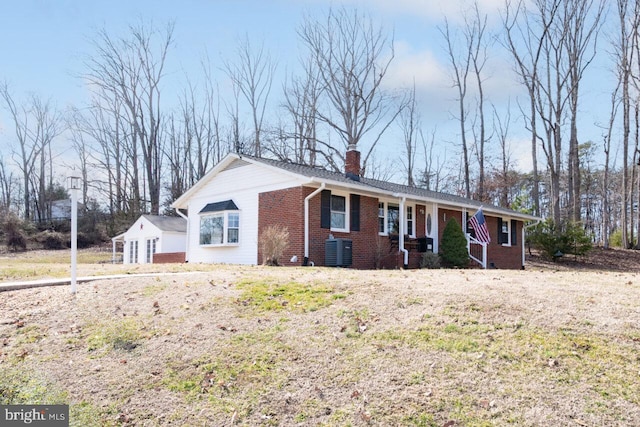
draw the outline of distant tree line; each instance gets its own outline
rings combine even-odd
[[[16,133],[4,136],[0,158],[0,210],[33,222],[51,219],[51,201],[66,197],[63,177],[73,165],[82,179],[81,208],[106,214],[108,235],[117,233],[142,213],[170,213],[169,204],[194,184],[230,151],[342,171],[346,149],[350,147],[362,151],[362,174],[379,179],[398,179],[397,170],[403,171],[401,180],[408,185],[457,194],[553,219],[553,223],[579,223],[606,247],[613,232],[619,232],[621,246],[630,247],[638,240],[640,185],[638,166],[640,162],[640,0],[607,2],[600,0],[504,0],[498,24],[491,24],[476,2],[460,14],[463,20],[446,18],[439,30],[446,54],[456,108],[449,112],[459,128],[455,141],[441,141],[437,129],[426,128],[415,86],[390,91],[385,83],[395,56],[393,33],[360,11],[344,7],[330,9],[322,16],[304,16],[296,29],[301,46],[300,67],[278,85],[275,80],[278,64],[263,44],[241,38],[232,58],[222,58],[215,67],[209,57],[202,58],[201,69],[186,77],[176,106],[168,107],[166,88],[167,60],[174,51],[174,24],[158,27],[139,22],[119,37],[100,30],[79,74],[92,95],[87,103],[60,112],[53,101],[34,95],[20,100],[7,83],[0,84],[0,102]],[[611,90],[609,116],[600,119],[602,135],[581,141],[579,124],[584,120],[584,77],[597,55],[606,55],[618,83]],[[497,50],[507,55],[525,96],[512,100],[506,109],[494,104],[487,87],[493,77],[487,65]],[[532,169],[524,174],[515,169],[513,134],[516,127],[528,133]],[[375,157],[380,142],[391,128],[399,132],[398,157],[390,162]],[[53,148],[64,137],[77,162],[72,165]],[[221,83],[230,85],[231,97],[221,88]],[[610,32],[602,34],[605,19]],[[447,143],[455,150],[441,149]]]

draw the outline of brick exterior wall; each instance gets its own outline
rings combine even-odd
[[[325,265],[325,242],[332,233],[334,238],[343,238],[352,240],[352,268],[359,269],[388,268],[403,268],[403,255],[387,236],[378,236],[378,198],[360,196],[360,231],[352,231],[348,233],[335,232],[321,228],[321,198],[318,194],[309,201],[309,261],[318,266]],[[280,261],[280,265],[302,265],[304,256],[304,199],[316,189],[308,187],[295,187],[287,189],[268,192],[259,194],[258,230],[259,236],[269,225],[281,225],[287,227],[289,234],[289,245]],[[522,248],[521,241],[522,222],[517,221],[517,244],[510,247],[497,244],[497,234],[498,218],[485,215],[492,241],[488,247],[488,267],[491,262],[495,268],[510,269],[520,269],[522,265]],[[438,209],[438,239],[441,240],[446,223],[452,216],[462,225],[462,212],[448,209]],[[416,237],[424,237],[425,215],[418,213],[426,206],[417,204],[415,216]],[[418,268],[422,254],[412,251],[409,254],[409,268]],[[263,262],[263,255],[258,248],[258,262]],[[299,259],[293,264],[291,259],[295,255]]]
[[[329,229],[321,228],[320,216],[321,216],[320,194],[316,194],[309,202],[309,261],[318,266],[323,266],[325,262],[325,242],[331,233],[336,238],[343,238],[352,240],[352,268],[361,269],[370,269],[378,267],[382,257],[390,253],[389,238],[378,238],[378,198],[360,196],[360,231],[352,231],[348,233],[333,232]],[[316,189],[308,187],[298,187],[259,194],[259,210],[258,229],[260,235],[265,228],[271,225],[279,224],[287,227],[290,235],[289,245],[281,261],[281,265],[302,265],[304,254],[304,199]],[[262,262],[263,257],[259,248],[258,255],[258,261]],[[295,255],[299,258],[294,264],[290,260]]]
[[[491,240],[487,248],[487,268],[512,269],[520,269],[523,267],[522,262],[522,230],[523,224],[520,220],[516,222],[517,228],[517,244],[510,246],[506,246],[498,243],[498,218],[485,214],[485,219]],[[456,218],[459,224],[465,229],[462,223],[462,212],[448,209],[438,209],[439,233],[439,241],[441,241],[443,232],[447,222],[452,217]],[[470,212],[471,215],[476,212]]]
[[[324,265],[325,241],[332,233],[334,238],[352,239],[352,251],[353,261],[352,268],[361,269],[374,269],[379,258],[378,253],[388,250],[386,246],[379,247],[386,242],[382,241],[379,245],[378,236],[378,198],[360,196],[360,231],[352,231],[348,233],[332,232],[328,229],[321,228],[320,217],[321,211],[320,194],[310,200],[310,220],[309,259],[317,265]],[[314,189],[306,189],[307,194],[311,193]]]
[[[184,263],[186,259],[186,255],[185,252],[176,252],[172,253],[155,253],[153,256],[153,264],[176,263]]]
[[[517,244],[510,246],[505,246],[497,243],[498,239],[498,218],[485,215],[485,219],[491,236],[491,241],[488,246],[487,251],[488,255],[487,268],[512,269],[519,269],[523,268],[522,259],[522,230],[523,224],[520,220],[516,222],[517,230]]]
[[[287,189],[261,193],[259,195],[258,230],[258,236],[268,227],[274,225],[279,225],[287,228],[289,233],[289,244],[280,261],[280,265],[301,265],[303,260],[304,248],[304,198],[314,190],[303,187],[296,187]],[[258,262],[263,264],[264,260],[262,251],[258,243]],[[299,258],[295,264],[290,261],[295,254]],[[260,242],[259,236],[257,241]]]

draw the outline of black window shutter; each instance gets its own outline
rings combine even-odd
[[[352,194],[350,196],[350,222],[351,226],[350,227],[351,231],[360,231],[360,195]]]
[[[321,193],[321,228],[331,228],[331,190],[323,190]]]
[[[497,232],[498,242],[496,243],[500,244],[504,243],[503,239],[502,226],[502,219],[500,218],[498,218],[497,225]]]
[[[517,221],[512,219],[510,224],[511,226],[511,245],[517,245]]]

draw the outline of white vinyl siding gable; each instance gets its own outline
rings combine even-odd
[[[261,165],[247,164],[239,167],[221,171],[189,198],[188,203],[189,230],[187,258],[190,262],[242,264],[254,265],[258,263],[258,228],[259,194],[265,192],[273,191],[303,185],[306,181]],[[225,220],[226,224],[224,240],[230,241],[237,239],[237,244],[217,245],[200,245],[200,222],[204,214],[198,213],[208,204],[232,199],[239,211],[226,211],[230,213],[235,212],[240,216],[226,216]]]

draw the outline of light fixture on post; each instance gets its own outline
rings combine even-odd
[[[71,195],[71,293],[75,294],[77,290],[76,288],[77,274],[77,215],[78,193],[80,189],[81,179],[80,177],[73,176],[69,177],[70,183],[69,187]]]

